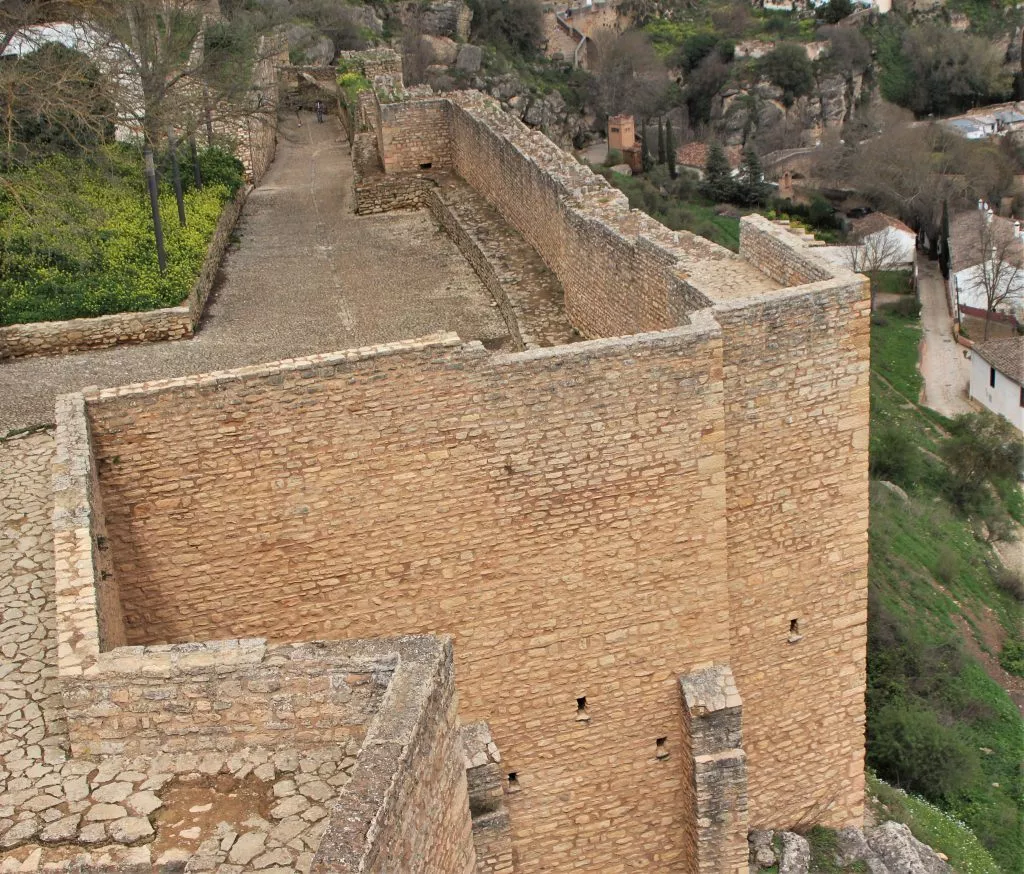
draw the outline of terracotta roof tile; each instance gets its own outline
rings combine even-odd
[[[915,231],[898,219],[882,212],[874,212],[861,219],[851,220],[850,225],[855,235],[861,238],[866,237],[883,230],[889,228],[908,233],[916,236]]]

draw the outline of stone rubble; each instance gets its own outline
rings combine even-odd
[[[141,871],[307,872],[328,822],[329,807],[349,778],[358,746],[312,751],[249,748],[229,754],[214,753],[72,759],[56,673],[57,652],[52,543],[50,530],[52,434],[43,432],[0,442],[0,604],[4,605],[0,627],[0,851],[0,872],[90,870]],[[241,823],[218,822],[216,804],[193,804],[187,815],[200,824],[175,829],[180,812],[167,807],[176,791],[214,787],[230,794],[243,785],[269,810],[269,820],[256,815],[255,808]]]

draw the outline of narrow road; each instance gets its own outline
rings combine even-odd
[[[134,345],[64,356],[28,358],[0,362],[0,436],[12,429],[53,422],[55,396],[90,385],[111,386],[209,371],[421,336],[441,330],[457,331],[464,339],[498,340],[508,332],[491,299],[464,257],[424,210],[358,218],[352,211],[352,172],[349,148],[335,116],[318,125],[311,114],[303,114],[301,127],[293,115],[282,123],[277,157],[261,185],[249,197],[236,231],[241,241],[227,253],[219,282],[197,336],[191,340]]]
[[[921,402],[933,410],[950,417],[973,411],[967,396],[970,375],[970,363],[964,354],[965,350],[953,340],[951,318],[948,311],[944,281],[936,263],[923,259],[919,259],[919,286],[921,305],[922,339],[919,364],[924,383]]]

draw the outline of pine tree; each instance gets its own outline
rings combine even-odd
[[[670,178],[675,179],[678,175],[676,165],[676,157],[674,140],[672,128],[670,120],[666,121],[665,136],[665,148],[668,167]]]
[[[659,118],[658,125],[658,164],[666,164],[666,156],[664,132],[662,121]]]
[[[736,197],[736,186],[732,177],[728,159],[722,147],[717,144],[712,144],[709,148],[704,171],[704,177],[701,187],[702,193],[709,199],[716,202],[728,202]]]
[[[943,278],[948,279],[950,272],[949,229],[948,201],[943,200],[941,231],[941,235],[939,249],[939,266]]]

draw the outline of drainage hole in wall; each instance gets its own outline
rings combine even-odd
[[[790,625],[788,641],[790,644],[800,641],[802,637],[799,626],[799,622],[797,618],[792,618],[790,621]]]
[[[660,760],[667,759],[670,755],[666,745],[667,743],[667,737],[660,737],[656,739],[656,758]]]

